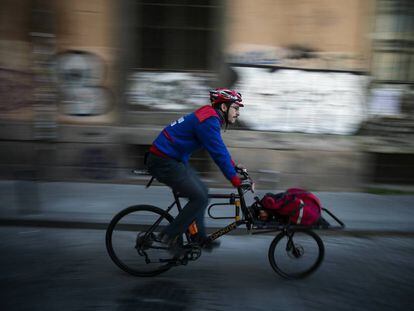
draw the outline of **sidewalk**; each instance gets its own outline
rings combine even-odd
[[[95,183],[53,182],[38,182],[3,180],[0,184],[0,225],[32,226],[75,228],[105,229],[112,217],[121,210],[129,206],[139,204],[149,204],[159,206],[164,208],[172,203],[172,196],[168,188],[160,186],[153,186],[147,189],[141,185],[128,185]],[[315,192],[319,197],[324,207],[331,211],[346,224],[345,230],[334,231],[333,234],[360,235],[414,235],[414,195],[378,195],[362,193],[338,192]],[[233,220],[213,220],[206,216],[206,224],[210,231],[228,224]],[[220,216],[232,216],[234,209],[228,206],[214,208],[214,214]],[[211,189],[210,193],[230,193],[231,189]],[[249,194],[245,199],[248,204],[253,203],[253,195]],[[254,194],[260,197],[268,191],[262,190]],[[235,234],[245,232],[244,228],[231,232]]]

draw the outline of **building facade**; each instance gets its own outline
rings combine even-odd
[[[219,86],[235,87],[241,91],[247,104],[237,130],[226,133],[224,137],[234,154],[262,177],[264,186],[273,187],[278,179],[280,186],[301,185],[317,189],[330,189],[333,180],[348,176],[337,188],[357,189],[366,181],[372,181],[372,168],[366,165],[367,157],[354,135],[366,124],[370,136],[376,136],[369,121],[377,116],[399,116],[403,113],[400,98],[409,94],[412,83],[413,6],[410,1],[352,0],[347,2],[323,0],[292,1],[276,0],[199,0],[195,1],[177,0],[96,0],[92,1],[6,0],[0,4],[0,71],[2,104],[0,110],[3,177],[11,178],[20,170],[37,167],[37,177],[55,180],[73,178],[113,181],[129,181],[128,169],[141,166],[142,154],[161,127],[181,115],[208,102],[208,89]],[[201,153],[195,157],[194,165],[218,184],[224,182],[212,164],[206,165],[205,154]],[[315,163],[324,152],[332,158],[329,166],[310,169],[306,163]],[[378,95],[395,98],[390,101],[378,100]],[[263,155],[257,162],[256,153]]]

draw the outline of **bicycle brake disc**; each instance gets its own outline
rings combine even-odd
[[[303,256],[304,252],[304,248],[300,245],[294,244],[292,248],[288,251],[287,252],[288,256],[291,258],[297,259]]]

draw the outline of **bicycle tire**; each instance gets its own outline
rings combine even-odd
[[[268,253],[268,258],[271,266],[276,273],[287,279],[301,279],[307,277],[318,269],[323,260],[325,251],[323,242],[319,236],[311,230],[305,229],[291,229],[291,230],[281,232],[275,237],[270,245]],[[312,262],[309,267],[302,268],[304,261],[299,263],[300,259]],[[275,254],[281,249],[281,257]],[[291,268],[296,265],[300,266],[297,268]],[[293,235],[289,240],[289,234]],[[289,241],[293,241],[293,245],[289,242]],[[305,247],[307,248],[305,253]]]
[[[161,264],[152,270],[148,263],[141,265],[147,269],[133,267],[140,260],[145,260],[145,256],[139,254],[135,246],[136,241],[140,235],[147,233],[148,228],[143,231],[138,232],[137,230],[144,227],[151,227],[156,221],[143,224],[143,217],[132,217],[131,223],[121,224],[122,220],[125,220],[127,216],[130,216],[135,213],[146,213],[145,217],[151,219],[158,219],[162,217],[161,221],[166,220],[169,225],[174,219],[170,214],[159,208],[151,205],[136,205],[127,208],[121,211],[113,217],[106,230],[106,245],[107,251],[110,257],[115,264],[124,271],[132,275],[142,277],[147,277],[154,276],[167,271],[173,266],[169,263]],[[114,234],[117,230],[126,232],[124,235],[128,235],[129,241],[126,243],[126,249],[131,257],[131,263],[126,263],[125,259],[121,258],[121,245],[115,245]],[[119,224],[121,228],[116,228]],[[168,252],[168,256],[172,256]],[[124,242],[118,244],[125,244]],[[133,257],[135,253],[136,258]],[[132,250],[133,247],[135,251]],[[132,241],[133,236],[134,240]]]

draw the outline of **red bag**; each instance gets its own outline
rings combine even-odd
[[[313,194],[303,189],[297,188],[289,188],[286,192],[275,194],[268,193],[262,198],[261,203],[264,208],[270,212],[284,216],[288,216],[290,221],[295,224],[306,225],[304,226],[312,225],[318,221],[321,215],[321,204],[319,199]]]

